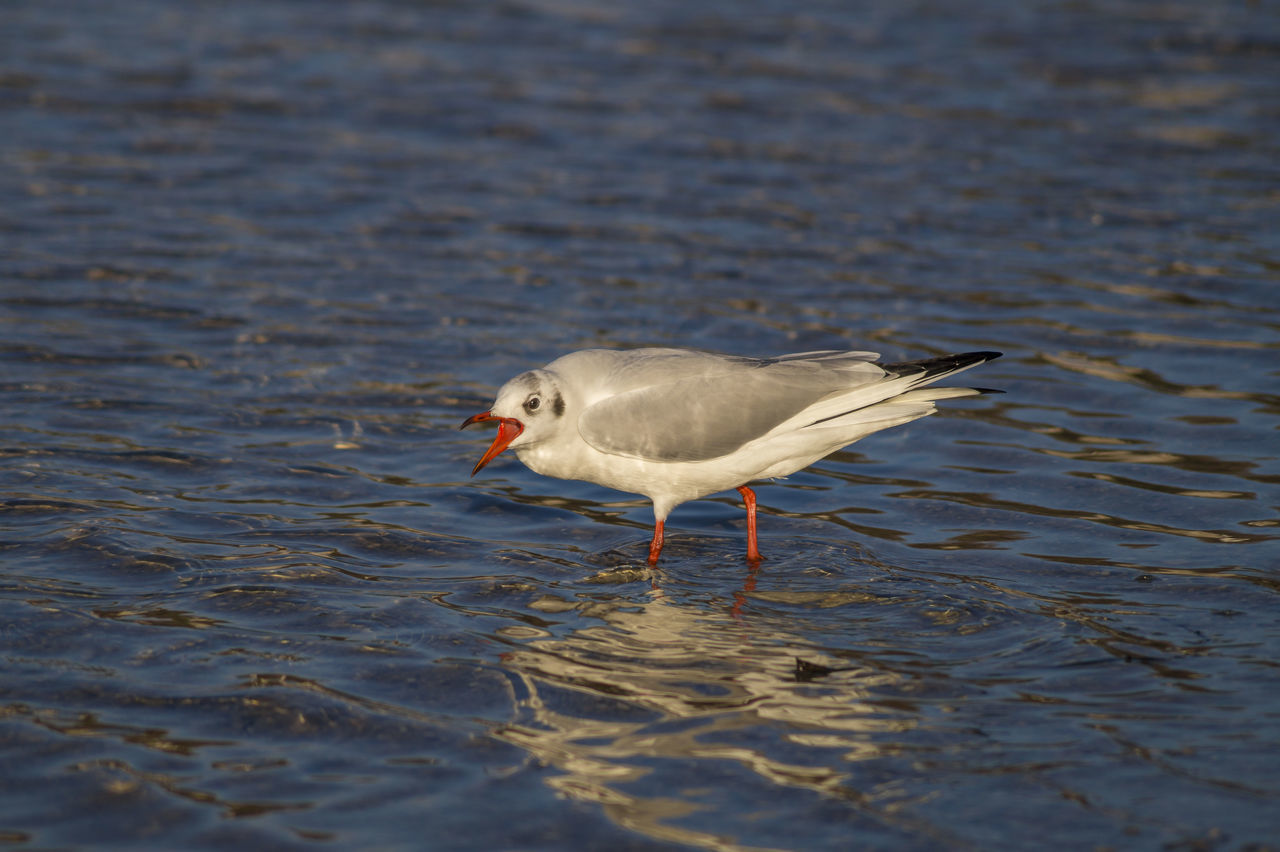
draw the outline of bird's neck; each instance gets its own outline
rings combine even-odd
[[[539,474],[556,478],[569,479],[580,478],[582,473],[574,461],[572,454],[556,452],[554,442],[543,441],[536,444],[516,448],[517,457],[528,468]]]

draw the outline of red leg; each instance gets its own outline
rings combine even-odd
[[[756,497],[752,489],[744,485],[737,488],[743,498],[747,513],[747,529],[748,533],[747,560],[751,563],[757,563],[763,559],[758,550],[756,514]]]
[[[648,561],[649,566],[656,566],[663,544],[664,520],[656,520],[653,538],[650,547]]]

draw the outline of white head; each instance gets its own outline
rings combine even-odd
[[[548,439],[562,425],[566,409],[566,402],[555,373],[539,369],[520,374],[502,386],[491,409],[468,418],[460,428],[465,428],[477,422],[497,421],[499,425],[498,435],[472,471],[473,476],[495,457],[509,447],[517,450]]]

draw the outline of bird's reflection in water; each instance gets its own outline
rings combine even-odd
[[[601,806],[614,822],[656,839],[712,848],[741,848],[731,827],[704,813],[714,833],[677,826],[671,822],[715,807],[711,786],[727,772],[758,775],[753,787],[765,798],[779,786],[843,799],[877,822],[894,822],[873,800],[875,793],[849,785],[848,763],[880,755],[881,742],[917,725],[914,716],[865,700],[869,690],[894,682],[898,677],[834,658],[815,649],[812,642],[754,622],[740,610],[755,581],[754,569],[733,605],[719,611],[678,602],[656,585],[644,601],[574,601],[547,595],[533,605],[544,613],[576,610],[600,621],[562,637],[535,638],[517,627],[503,636],[516,647],[502,657],[516,681],[519,716],[495,735],[528,751],[540,764],[560,771],[547,781],[562,795]]]

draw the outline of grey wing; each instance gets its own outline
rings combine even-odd
[[[726,359],[711,373],[659,382],[608,397],[588,407],[579,418],[578,427],[583,440],[601,452],[661,462],[702,461],[725,456],[763,435],[832,392],[880,379],[884,371],[857,358],[857,369],[834,369],[805,360],[778,360]]]

